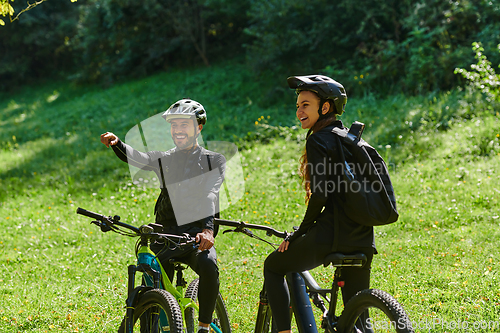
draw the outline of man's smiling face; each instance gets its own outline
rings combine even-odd
[[[196,140],[198,135],[201,130],[202,126],[195,126],[195,121],[188,119],[179,118],[170,120],[171,126],[171,134],[175,144],[179,149],[187,149],[191,148],[195,146],[197,142]]]

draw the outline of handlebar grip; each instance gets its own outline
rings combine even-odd
[[[101,221],[106,218],[105,216],[97,213],[92,212],[82,208],[78,207],[76,213],[79,214]]]

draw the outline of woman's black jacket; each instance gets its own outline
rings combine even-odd
[[[339,200],[342,196],[342,188],[341,173],[344,167],[339,154],[339,140],[331,130],[335,127],[343,128],[342,122],[338,120],[333,122],[328,126],[314,133],[308,137],[306,144],[307,160],[310,172],[310,187],[312,192],[304,218],[298,230],[290,237],[291,242],[306,232],[315,223],[332,223],[334,227],[334,235],[332,241],[332,251],[347,251],[362,248],[375,248],[373,227],[361,225],[347,217]]]

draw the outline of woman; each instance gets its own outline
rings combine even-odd
[[[305,151],[300,160],[300,169],[306,193],[307,210],[299,229],[290,237],[281,243],[278,249],[267,257],[264,268],[265,285],[271,310],[279,332],[291,332],[288,289],[284,278],[286,273],[309,270],[321,265],[325,256],[333,252],[351,253],[362,252],[367,256],[367,263],[361,268],[342,268],[342,279],[346,282],[342,292],[344,304],[359,291],[369,288],[371,262],[375,249],[373,227],[363,226],[349,219],[343,211],[338,199],[342,197],[340,175],[343,165],[339,156],[339,143],[335,135],[331,131],[333,127],[343,127],[342,122],[335,118],[343,113],[347,99],[344,87],[339,83],[326,76],[319,75],[288,77],[289,87],[297,90],[297,115],[303,129],[309,129]]]

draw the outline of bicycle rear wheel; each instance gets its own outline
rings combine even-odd
[[[221,333],[231,333],[231,327],[225,304],[220,293],[217,295],[215,310],[213,315],[212,322],[215,325],[217,329],[211,327],[210,332]],[[187,308],[184,312],[186,323],[187,328],[186,333],[197,333],[198,323],[198,315],[197,311],[193,308]],[[199,279],[195,278],[189,285],[186,291],[185,296],[186,298],[190,298],[196,302],[198,293]]]
[[[121,333],[135,332],[148,333],[183,333],[182,313],[176,300],[171,294],[164,290],[157,289],[153,289],[144,293],[139,299],[135,307],[133,322],[133,328],[125,330],[126,323],[124,318],[118,332]]]
[[[351,299],[347,303],[343,312],[339,319],[338,325],[341,332],[350,333],[414,333],[411,323],[406,313],[401,305],[389,293],[376,289],[367,289],[359,292]]]

